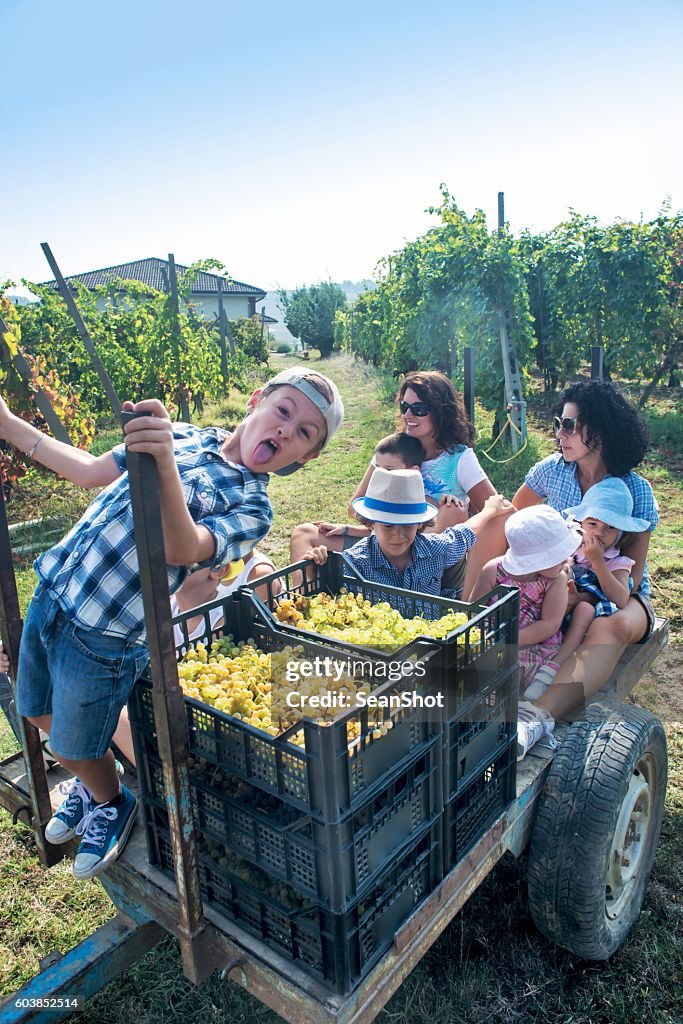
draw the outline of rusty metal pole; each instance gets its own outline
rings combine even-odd
[[[604,350],[603,346],[592,346],[591,351],[591,379],[596,380],[602,380],[604,372]]]
[[[474,351],[472,347],[466,346],[464,349],[464,400],[467,417],[474,426],[475,412],[475,378]]]
[[[117,416],[121,411],[121,404],[110,378],[99,356],[69,288],[52,253],[48,243],[40,243],[44,253],[57,282],[60,293],[66,304],[81,338],[90,356],[92,364],[101,381],[113,410]]]
[[[52,809],[39,732],[28,720],[18,716],[18,732],[26,767],[31,817],[31,826],[34,832],[38,856],[43,865],[50,866],[61,860],[64,854],[64,847],[51,845],[45,839],[44,830],[52,815]],[[22,630],[22,623],[12,558],[4,495],[0,492],[0,633],[12,670],[16,670],[17,661]]]
[[[203,914],[190,792],[186,717],[183,695],[179,683],[172,626],[156,461],[150,455],[127,452],[127,463],[152,679],[154,715],[163,772],[178,898],[180,944],[185,976],[198,985],[214,965],[201,947],[206,925]],[[138,414],[124,412],[121,418],[123,424]]]
[[[178,398],[180,419],[184,422],[190,422],[190,412],[184,383],[181,378],[181,336],[179,316],[179,303],[177,273],[174,255],[170,252],[168,256],[169,268],[169,281],[172,304],[172,335],[178,385]]]
[[[218,316],[219,338],[221,369],[221,376],[226,394],[229,384],[229,380],[226,341],[227,336],[224,307],[223,302],[223,280],[219,275],[217,288],[218,298]]]

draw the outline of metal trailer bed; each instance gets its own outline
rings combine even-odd
[[[547,747],[537,747],[518,765],[516,798],[468,854],[396,932],[392,948],[348,996],[338,996],[271,949],[207,906],[204,927],[195,938],[195,983],[217,969],[292,1024],[368,1024],[372,1021],[507,850],[517,857],[528,847],[538,802],[555,753]],[[64,1020],[64,1013],[30,1006],[37,1000],[48,1000],[62,993],[90,997],[168,933],[183,939],[176,888],[171,880],[148,863],[143,829],[137,825],[121,858],[100,879],[119,914],[59,960],[44,969],[0,1007],[2,1024]],[[668,641],[668,623],[658,618],[654,632],[647,642],[626,651],[599,696],[611,702],[628,695]],[[28,780],[21,752],[0,763],[0,803],[16,817],[32,811]],[[53,807],[62,800],[56,789],[65,774],[57,768],[48,774]],[[560,722],[555,733],[561,742],[571,727]]]

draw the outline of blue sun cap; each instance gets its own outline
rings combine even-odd
[[[629,489],[620,477],[605,477],[586,491],[580,504],[564,510],[564,514],[571,516],[579,523],[588,518],[593,518],[621,531],[636,533],[648,530],[651,524],[646,520],[631,516],[633,508],[633,498]]]

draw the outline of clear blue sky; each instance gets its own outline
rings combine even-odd
[[[43,280],[51,276],[38,243],[48,240],[66,275],[173,250],[181,264],[214,255],[235,278],[266,287],[369,277],[377,261],[430,227],[426,206],[438,202],[441,180],[468,214],[481,207],[495,226],[497,192],[504,189],[511,228],[548,229],[574,208],[602,219],[653,217],[667,195],[682,208],[683,6],[680,0],[559,2],[425,0],[402,7],[396,0],[351,0],[345,4],[264,2],[125,0],[108,5],[84,0],[1,0],[3,130],[0,278]]]

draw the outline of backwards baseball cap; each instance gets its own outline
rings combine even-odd
[[[297,389],[311,401],[321,413],[326,423],[326,435],[321,447],[321,451],[339,428],[343,420],[344,407],[336,385],[327,377],[306,367],[296,366],[282,371],[268,381],[263,390],[264,395],[276,387],[288,385]],[[302,467],[302,463],[295,462],[275,471],[276,475],[285,476],[290,475]],[[316,384],[316,379],[330,390],[331,398],[327,397]]]

